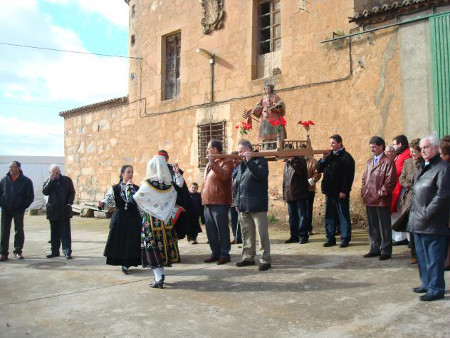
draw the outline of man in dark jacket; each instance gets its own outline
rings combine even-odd
[[[32,181],[27,177],[23,175],[20,162],[16,161],[12,161],[9,166],[9,171],[5,177],[0,181],[0,207],[2,208],[1,227],[0,262],[8,259],[9,242],[12,219],[14,219],[15,230],[14,245],[14,255],[19,259],[23,259],[22,251],[24,242],[24,214],[26,209],[30,206],[34,199],[34,193]]]
[[[46,208],[47,219],[49,219],[51,231],[51,253],[45,257],[51,258],[60,256],[60,251],[61,242],[64,255],[67,259],[71,259],[72,257],[70,220],[72,216],[72,206],[75,195],[74,187],[71,178],[64,176],[60,173],[60,167],[54,163],[49,169],[49,178],[44,182],[43,193],[45,196],[49,196]]]
[[[392,237],[390,211],[392,193],[397,181],[397,177],[394,162],[387,157],[384,152],[385,148],[385,141],[381,137],[375,136],[370,139],[369,143],[370,149],[374,157],[368,160],[366,166],[362,179],[362,183],[361,196],[366,207],[367,216],[369,227],[369,233],[370,251],[362,257],[367,258],[379,256],[379,260],[385,260],[391,258],[392,252]]]
[[[349,206],[350,193],[354,179],[355,167],[355,162],[353,158],[344,148],[342,142],[342,137],[337,134],[330,136],[330,146],[331,152],[328,154],[324,154],[322,159],[318,161],[317,168],[318,172],[323,172],[322,186],[322,192],[326,195],[325,218],[325,223],[327,242],[322,246],[327,247],[336,245],[336,239],[335,237],[336,227],[339,226],[341,234],[341,240],[340,247],[343,248],[348,246],[351,239],[351,224]]]
[[[243,257],[242,261],[236,263],[237,268],[251,265],[255,265],[256,245],[256,229],[258,230],[260,241],[260,260],[259,271],[265,271],[271,267],[270,244],[268,230],[268,219],[267,215],[268,207],[268,165],[267,160],[263,157],[252,157],[252,144],[247,140],[241,140],[238,144],[238,154],[243,160],[234,172],[233,182],[236,192],[234,202],[240,214],[240,222],[243,239]]]
[[[439,139],[433,135],[421,139],[420,144],[424,161],[424,167],[419,170],[415,177],[407,230],[413,232],[421,282],[421,286],[413,288],[414,293],[426,293],[419,298],[423,301],[432,301],[444,297],[445,290],[444,269],[444,264],[446,253],[446,245],[447,237],[450,236],[449,222],[450,208],[450,164],[439,157]]]
[[[288,206],[289,221],[290,229],[290,238],[284,242],[289,243],[299,242],[300,244],[304,244],[308,242],[309,235],[308,230],[307,204],[308,192],[308,174],[306,161],[304,157],[295,157],[285,161],[283,177],[283,198],[286,202]]]

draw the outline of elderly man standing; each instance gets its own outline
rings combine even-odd
[[[62,242],[62,249],[67,260],[72,258],[70,218],[72,218],[72,205],[74,201],[75,191],[71,178],[61,174],[59,165],[52,164],[49,169],[49,176],[44,183],[43,188],[43,193],[45,196],[49,196],[46,206],[46,215],[50,223],[51,235],[51,253],[45,257],[51,258],[60,256],[60,247]]]
[[[325,216],[325,223],[327,242],[322,245],[325,247],[330,247],[336,245],[336,239],[335,237],[336,227],[339,226],[341,234],[341,239],[340,248],[348,247],[351,237],[351,224],[349,206],[349,200],[355,172],[355,162],[353,158],[344,148],[342,142],[342,137],[336,133],[329,138],[331,152],[323,155],[323,158],[318,161],[317,168],[318,172],[323,172],[322,186],[322,192],[326,195]]]
[[[419,298],[423,301],[431,301],[443,298],[445,293],[444,264],[446,253],[446,247],[447,237],[450,236],[449,222],[450,208],[450,164],[439,157],[439,139],[433,135],[421,139],[420,144],[424,161],[424,166],[416,175],[411,204],[408,226],[408,231],[413,231],[420,276],[421,286],[411,289],[416,293],[426,293]]]
[[[243,240],[243,257],[242,261],[236,263],[236,267],[241,267],[255,265],[256,245],[256,229],[258,230],[260,242],[260,258],[259,271],[263,271],[267,270],[271,267],[270,244],[268,230],[268,175],[269,173],[267,160],[263,157],[252,157],[253,148],[249,140],[239,140],[238,147],[238,154],[243,160],[233,173],[233,180],[236,191],[234,202],[240,214],[240,218]]]
[[[207,150],[208,154],[207,157],[209,161],[205,169],[204,178],[201,195],[204,212],[205,223],[208,241],[212,252],[210,257],[204,260],[205,264],[217,261],[217,265],[221,265],[230,262],[230,256],[229,252],[231,248],[230,241],[230,233],[228,225],[228,214],[232,199],[231,186],[231,173],[233,169],[233,163],[231,160],[215,159],[214,155],[222,153],[222,143],[217,140],[211,140],[208,145]]]
[[[24,232],[24,214],[26,209],[30,206],[34,199],[34,193],[32,181],[27,177],[23,175],[20,162],[16,161],[12,161],[9,166],[9,171],[5,177],[0,181],[0,207],[2,208],[1,223],[0,262],[8,259],[9,242],[12,219],[14,219],[15,230],[14,243],[14,255],[19,259],[23,259],[22,251],[25,239]]]
[[[385,155],[385,141],[377,136],[373,136],[369,142],[370,150],[374,156],[367,161],[366,167],[362,179],[362,185],[361,196],[366,209],[369,226],[369,231],[370,251],[362,257],[367,258],[378,256],[380,260],[385,260],[391,258],[392,248],[390,209],[392,193],[397,181],[397,177],[394,162]]]

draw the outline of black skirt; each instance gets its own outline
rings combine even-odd
[[[141,229],[142,219],[136,206],[132,206],[127,209],[116,209],[112,216],[110,224],[110,230],[105,248],[104,255],[107,259],[105,264],[119,266],[138,266],[141,262]]]

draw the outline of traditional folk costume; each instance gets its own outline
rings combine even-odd
[[[142,220],[141,237],[142,267],[151,267],[155,275],[155,281],[149,285],[154,288],[163,288],[164,276],[164,267],[170,267],[172,263],[179,262],[180,258],[177,240],[175,231],[173,227],[177,217],[182,210],[176,206],[177,193],[172,183],[172,178],[163,156],[156,155],[147,163],[147,178],[133,197],[140,208],[145,212]]]
[[[110,230],[105,248],[104,255],[106,258],[106,264],[118,266],[122,266],[122,271],[127,275],[129,266],[137,266],[141,263],[140,240],[140,232],[142,219],[140,213],[136,204],[132,197],[139,188],[139,186],[131,184],[127,184],[121,182],[113,186],[108,190],[103,201],[105,209],[115,207],[110,223]]]

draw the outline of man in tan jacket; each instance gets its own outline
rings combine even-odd
[[[206,263],[216,262],[220,265],[230,262],[230,257],[229,252],[231,248],[230,241],[230,233],[228,225],[228,214],[232,199],[231,186],[231,174],[234,166],[232,160],[215,159],[213,155],[222,153],[222,143],[217,140],[211,140],[208,145],[207,152],[208,163],[205,169],[204,176],[204,181],[201,194],[202,202],[204,206],[204,214],[207,236],[211,250],[211,256],[203,261]]]
[[[392,236],[391,227],[390,208],[392,196],[392,192],[397,182],[397,177],[394,162],[385,155],[385,142],[381,137],[375,136],[370,139],[369,145],[374,157],[367,161],[366,168],[363,174],[361,196],[366,209],[369,226],[369,231],[370,251],[362,257],[368,258],[379,256],[379,260],[385,260],[391,258],[392,250]]]

